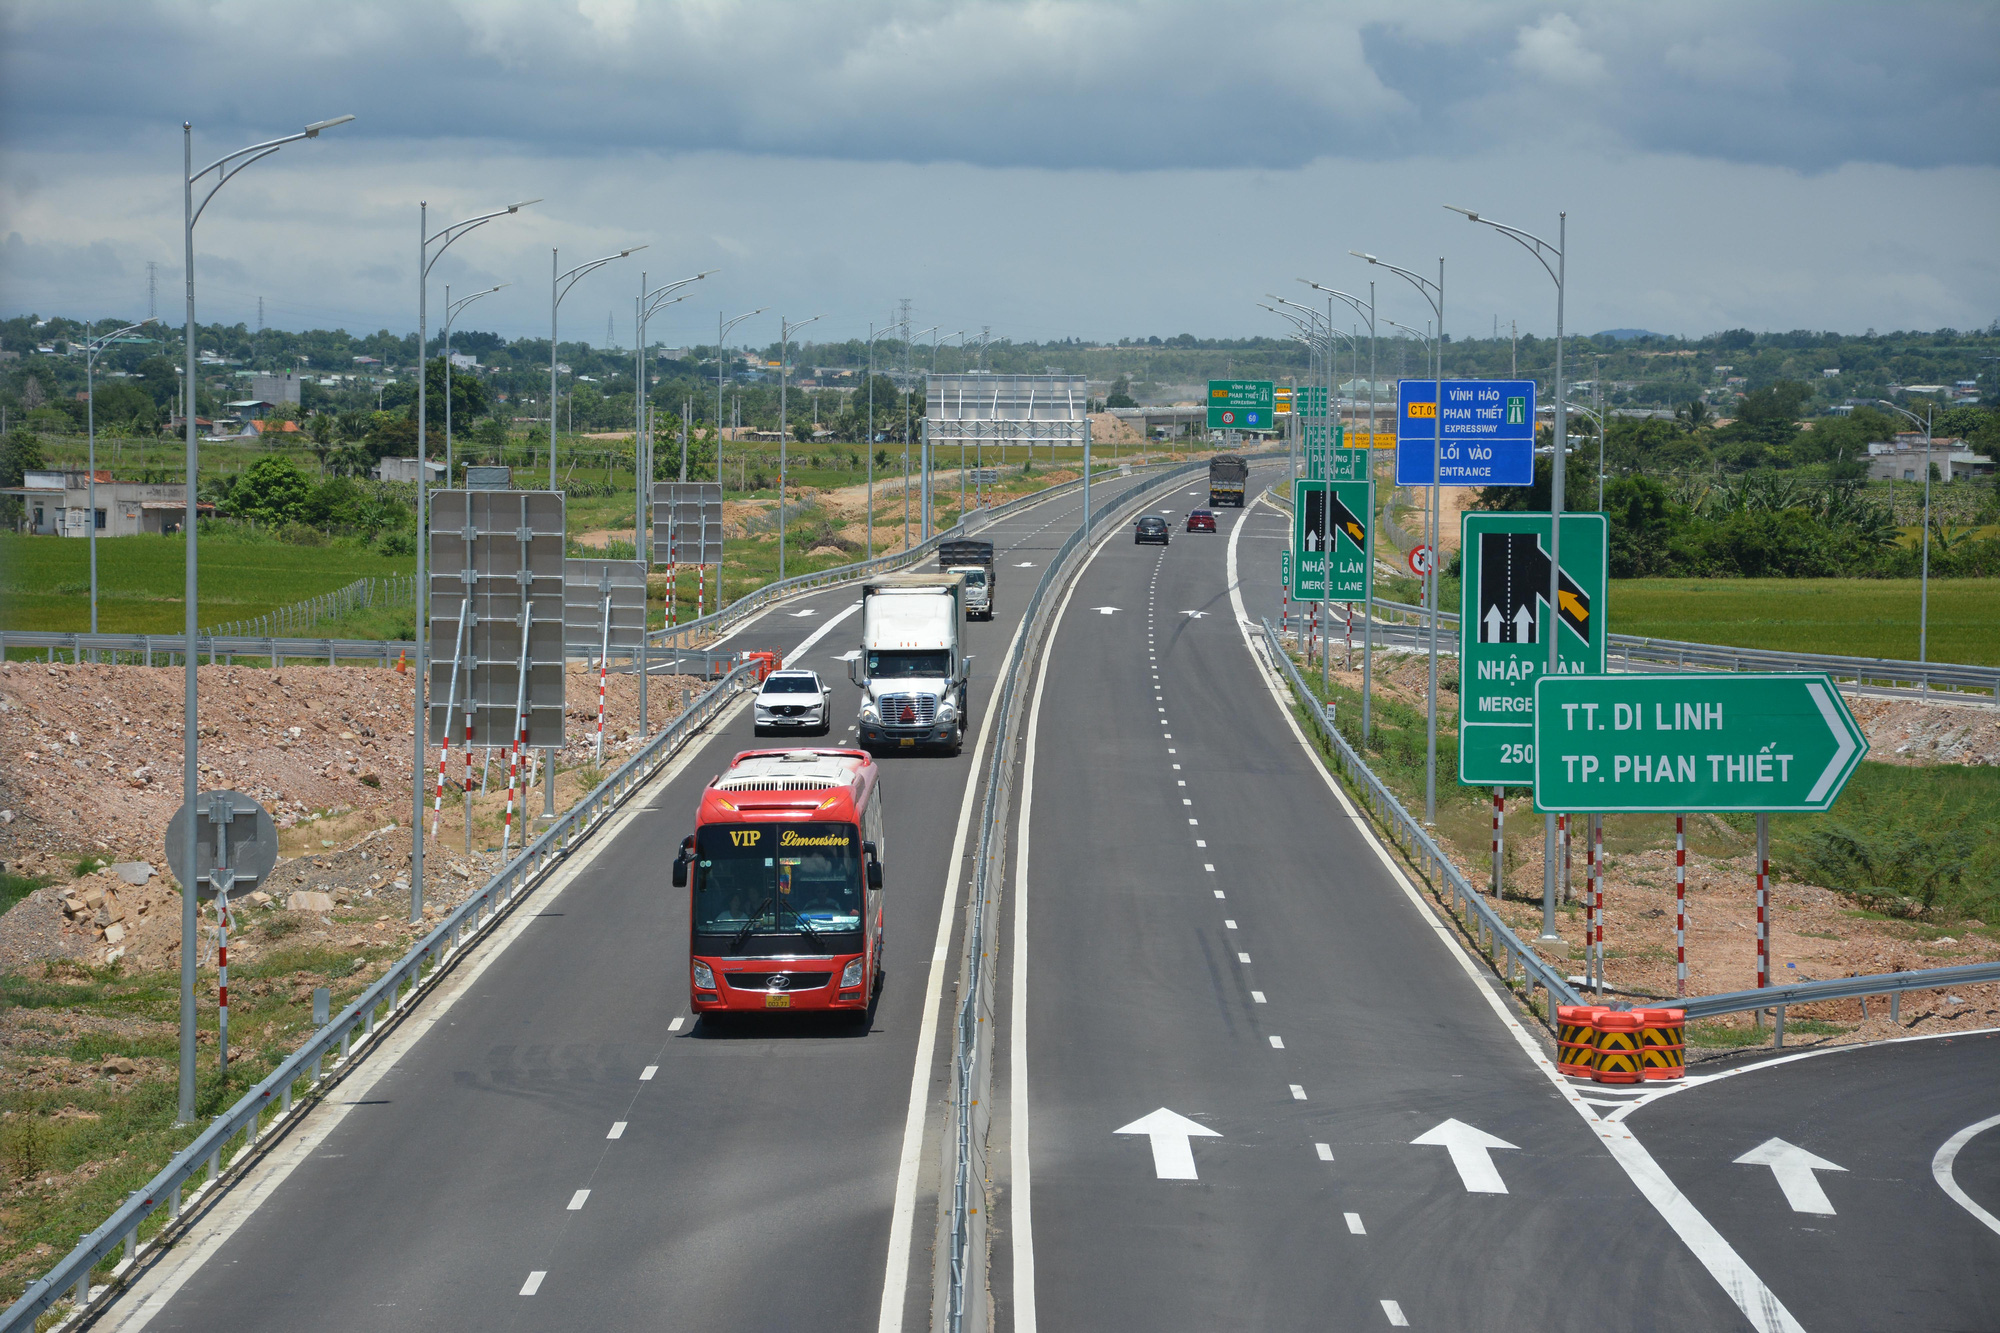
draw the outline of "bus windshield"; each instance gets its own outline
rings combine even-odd
[[[693,884],[693,928],[696,933],[738,936],[789,934],[811,937],[860,931],[863,911],[860,838],[854,824],[814,822],[710,825],[698,829],[696,840],[696,874]]]

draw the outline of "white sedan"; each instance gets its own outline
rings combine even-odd
[[[827,698],[831,691],[812,670],[777,670],[767,678],[754,701],[754,732],[760,736],[790,731],[822,736],[828,733],[830,726],[827,710]]]

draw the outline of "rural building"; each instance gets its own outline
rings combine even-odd
[[[370,469],[372,478],[380,481],[414,483],[418,480],[418,460],[414,457],[384,458]],[[434,483],[442,480],[446,471],[445,463],[426,460],[424,466],[430,479]]]
[[[258,372],[252,378],[252,393],[254,398],[274,404],[285,403],[299,406],[304,377],[296,373],[268,373]]]
[[[101,537],[179,532],[185,515],[186,488],[176,484],[117,481],[109,470],[97,471],[95,532]],[[87,537],[92,530],[90,476],[86,471],[25,471],[22,486],[5,488],[4,494],[22,497],[24,511],[17,529],[30,534]],[[214,505],[202,502],[199,513],[212,517]]]

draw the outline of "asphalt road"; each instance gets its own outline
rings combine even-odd
[[[1003,1326],[1076,1329],[1359,1328],[1508,1329],[1570,1327],[1732,1329],[1746,1321],[1494,1014],[1482,991],[1333,798],[1253,666],[1228,598],[1224,560],[1234,513],[1215,536],[1178,533],[1167,550],[1114,539],[1084,573],[1055,636],[1034,733],[1025,950],[1003,965],[1007,1156],[992,1282]],[[1447,1148],[1411,1142],[1454,1120],[1513,1145],[1489,1153],[1506,1192],[1471,1192]],[[1162,1179],[1148,1136],[1121,1131],[1162,1108],[1214,1132],[1190,1143],[1195,1179]],[[1032,1192],[1025,1218],[1015,1208],[1023,1142]]]
[[[866,1034],[809,1018],[689,1023],[686,896],[668,886],[668,863],[691,824],[700,789],[737,749],[758,745],[744,710],[678,776],[640,793],[634,817],[423,1038],[419,1039],[235,1233],[148,1318],[117,1309],[106,1327],[202,1330],[356,1330],[679,1327],[714,1333],[782,1328],[877,1328],[905,1124],[954,837],[975,755],[885,758],[887,979]],[[972,735],[983,720],[995,670],[1044,563],[1079,521],[1080,499],[1068,494],[986,529],[1002,550],[997,619],[965,626],[974,661]],[[853,587],[786,603],[731,637],[729,646],[787,651],[858,601]],[[859,642],[853,614],[813,645],[800,662],[832,678],[837,743],[858,702],[839,656]],[[915,1198],[908,1326],[927,1321],[933,1198]],[[1110,481],[1092,487],[1100,507],[1133,482]],[[932,1058],[940,1096],[949,1025]]]

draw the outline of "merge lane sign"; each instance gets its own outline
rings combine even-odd
[[[1370,483],[1366,480],[1322,482],[1294,480],[1294,525],[1291,567],[1297,574],[1291,586],[1293,598],[1303,601],[1363,602],[1369,597],[1372,562],[1369,558]],[[1327,586],[1329,561],[1332,565],[1331,590]]]
[[[1438,403],[1438,383],[1432,380],[1401,380],[1398,386],[1397,437],[1397,484],[1402,485],[1532,485],[1536,386],[1534,381],[1443,381],[1443,408]],[[1442,451],[1434,477],[1432,455],[1441,429]]]
[[[1601,513],[1565,514],[1562,519],[1562,570],[1554,609],[1549,605],[1551,519],[1548,513],[1468,512],[1461,519],[1463,570],[1460,610],[1461,710],[1459,781],[1470,786],[1525,785],[1534,780],[1534,683],[1549,670],[1548,635],[1556,635],[1561,675],[1598,675],[1605,671],[1605,602],[1607,579],[1607,520]]]
[[[1820,812],[1830,808],[1870,746],[1832,682],[1822,673],[1721,674],[1699,673],[1548,677],[1535,683],[1535,788],[1538,807],[1576,813],[1633,811]]]
[[[1275,431],[1275,384],[1271,381],[1210,380],[1208,384],[1207,425],[1210,430]]]

